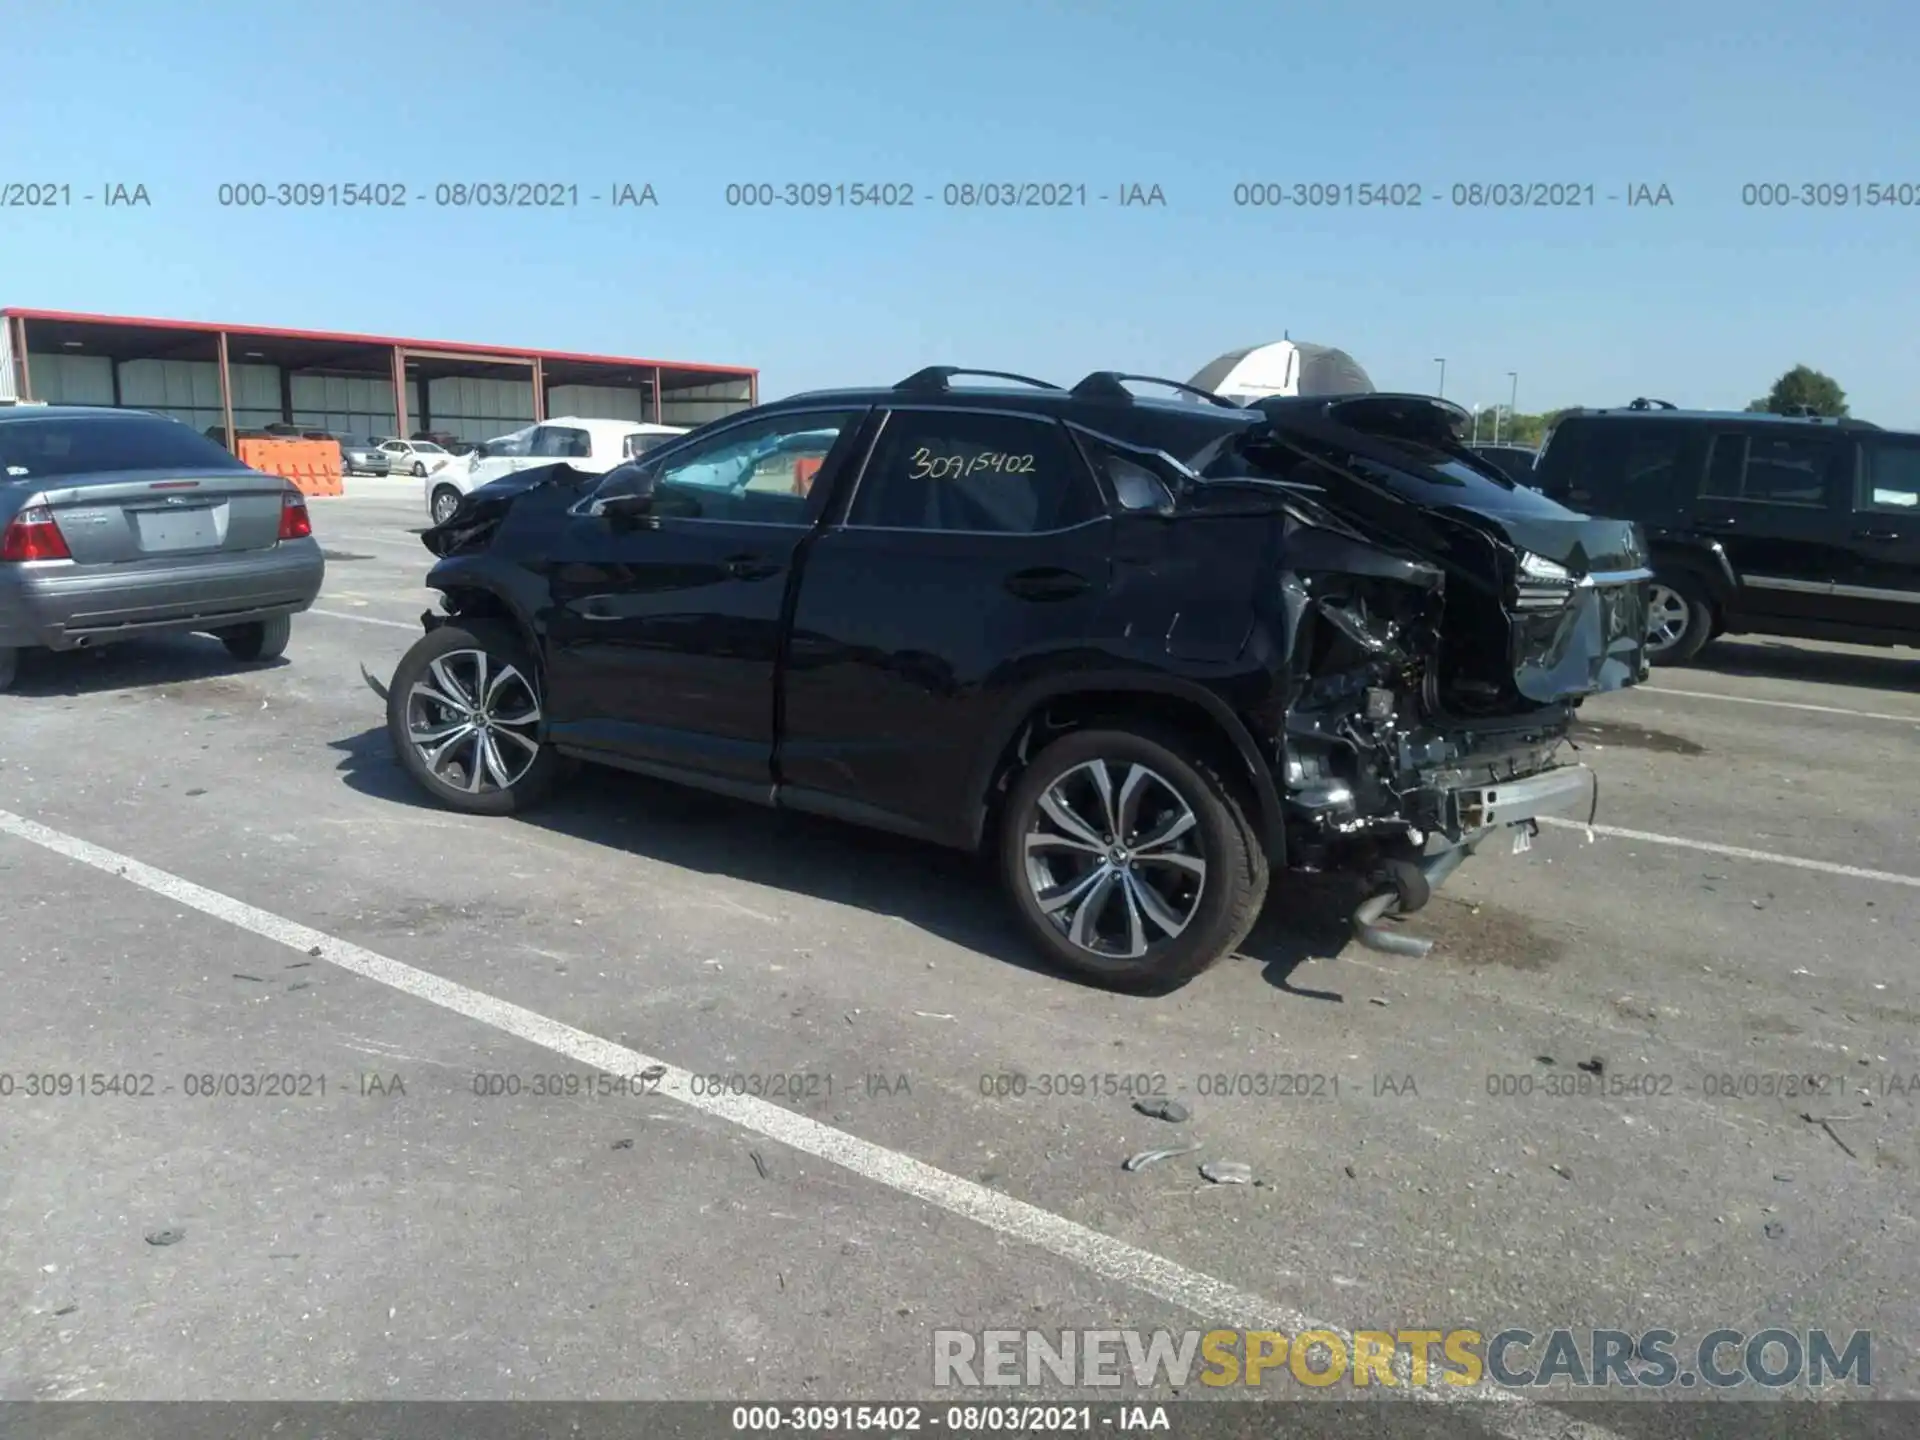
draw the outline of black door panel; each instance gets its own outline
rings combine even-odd
[[[658,528],[614,529],[601,520],[584,520],[599,531],[578,537],[589,556],[556,564],[552,570],[548,685],[552,735],[557,742],[614,750],[631,758],[715,773],[731,779],[770,781],[775,673],[787,574],[804,528],[721,525],[668,519]],[[736,569],[743,540],[756,548],[755,578],[740,578]]]
[[[1693,529],[1719,540],[1738,579],[1737,616],[1821,622],[1832,618],[1834,588],[1853,568],[1847,497],[1852,468],[1852,446],[1837,433],[1756,427],[1731,427],[1714,435],[1703,482],[1694,507]]]
[[[1094,478],[1058,423],[1026,416],[925,407],[897,410],[887,418],[842,526],[826,529],[808,547],[783,672],[782,723],[777,765],[783,803],[887,818],[898,827],[944,840],[961,840],[976,797],[966,793],[982,737],[994,729],[1010,692],[1083,656],[1097,657],[1107,625],[1111,526]]]
[[[655,479],[652,512],[640,517],[586,514],[591,496],[568,519],[549,572],[548,704],[551,734],[558,743],[771,791],[776,712],[776,674],[796,557],[856,446],[861,413],[795,412],[744,422],[609,475],[602,488],[642,475]]]
[[[1864,628],[1912,634],[1920,644],[1920,437],[1888,435],[1864,439],[1851,519],[1850,543],[1855,564],[1835,593],[1836,616]]]

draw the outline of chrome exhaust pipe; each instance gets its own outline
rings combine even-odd
[[[1395,861],[1384,867],[1387,884],[1362,902],[1352,916],[1354,936],[1365,947],[1380,952],[1422,959],[1430,953],[1434,942],[1384,929],[1379,923],[1390,913],[1406,915],[1425,907],[1433,889],[1444,883],[1477,848],[1480,836],[1417,862]]]

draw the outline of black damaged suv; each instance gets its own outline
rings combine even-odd
[[[549,465],[482,486],[424,540],[439,559],[427,580],[444,598],[387,688],[389,733],[402,764],[440,803],[477,814],[515,812],[540,798],[573,761],[591,761],[994,855],[1018,916],[1035,943],[1061,965],[1114,988],[1162,990],[1194,975],[1245,938],[1276,869],[1352,869],[1374,882],[1356,920],[1369,943],[1422,948],[1372,925],[1388,908],[1409,912],[1477,845],[1511,831],[1517,849],[1547,811],[1591,817],[1592,775],[1560,755],[1581,700],[1643,679],[1648,559],[1637,526],[1589,519],[1513,482],[1462,444],[1459,407],[1417,395],[1273,400],[1245,410],[1172,382],[1099,371],[1068,390],[1013,375],[932,367],[890,388],[801,394],[713,422],[602,476]],[[1136,396],[1129,382],[1171,387],[1180,399]],[[1004,384],[955,388],[961,374]]]

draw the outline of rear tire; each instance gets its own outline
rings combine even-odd
[[[547,797],[564,770],[560,758],[544,739],[542,703],[537,668],[526,644],[512,627],[494,620],[445,623],[416,642],[397,666],[388,694],[389,739],[403,768],[438,804],[466,814],[503,815],[527,810]]]
[[[1659,573],[1650,588],[1647,657],[1653,665],[1684,664],[1694,659],[1719,630],[1719,619],[1702,583],[1686,570]]]
[[[425,478],[427,471],[423,462],[415,461],[411,470],[412,475],[416,478]]]
[[[291,619],[287,615],[268,620],[251,623],[220,632],[218,636],[234,659],[250,662],[276,659],[283,655],[290,641]]]
[[[1132,993],[1163,993],[1186,983],[1239,945],[1261,912],[1269,881],[1267,859],[1233,787],[1182,738],[1103,728],[1070,733],[1040,752],[1016,781],[1003,815],[999,840],[1001,877],[1029,939],[1057,965],[1107,988]]]
[[[430,517],[434,524],[444,524],[457,510],[463,498],[461,492],[453,486],[444,485],[435,489],[432,495],[430,505]]]
[[[11,689],[17,678],[18,673],[19,651],[13,648],[0,647],[0,693]]]

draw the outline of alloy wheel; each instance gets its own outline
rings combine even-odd
[[[1670,650],[1682,641],[1692,620],[1692,608],[1684,596],[1666,585],[1656,582],[1650,587],[1646,649],[1655,655]]]
[[[508,790],[525,777],[541,753],[537,734],[542,712],[534,685],[514,666],[477,649],[461,649],[435,657],[409,691],[406,704],[407,734],[427,773],[448,785],[473,795]]]
[[[449,492],[443,491],[435,496],[432,508],[432,518],[436,524],[443,524],[452,517],[457,510],[460,502],[458,497]]]
[[[1184,931],[1198,910],[1208,870],[1195,812],[1171,782],[1146,765],[1092,760],[1067,770],[1042,792],[1023,840],[1025,877],[1039,911],[1074,945],[1104,958],[1134,959]]]

